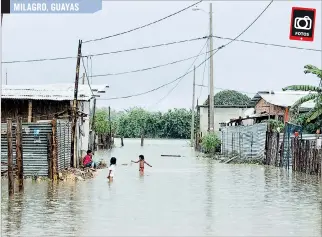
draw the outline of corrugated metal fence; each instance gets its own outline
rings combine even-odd
[[[22,148],[23,156],[24,176],[48,176],[48,135],[52,134],[52,123],[22,123]],[[57,147],[58,171],[70,167],[71,147],[71,122],[64,120],[57,120],[56,135]],[[1,171],[4,171],[8,169],[6,164],[8,159],[7,124],[2,122],[1,127],[1,158],[2,162]],[[16,165],[16,151],[15,122],[13,125],[12,137],[13,147],[13,165]]]
[[[22,128],[22,144],[23,158],[24,176],[31,176],[35,175],[40,176],[48,176],[48,146],[47,135],[52,133],[52,125],[48,123],[23,123]],[[1,160],[6,163],[7,161],[8,147],[6,130],[7,132],[7,124],[2,122],[1,127]],[[12,137],[13,145],[13,164],[16,165],[16,149],[15,128],[15,124],[13,124],[13,139]],[[3,171],[8,169],[6,165],[2,165],[1,170]]]
[[[227,156],[236,154],[237,155],[244,159],[263,159],[265,154],[265,143],[266,139],[267,123],[260,123],[255,125],[247,126],[236,126],[226,127],[222,128],[221,132],[222,148],[222,153]]]
[[[71,127],[71,123],[67,120],[57,120],[57,126],[56,130],[57,138],[56,136],[57,141],[58,165],[58,170],[66,169],[66,168],[70,167],[71,149],[71,131],[72,131]]]

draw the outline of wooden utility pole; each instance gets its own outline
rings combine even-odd
[[[22,119],[20,116],[17,121],[16,132],[16,154],[17,170],[17,174],[19,186],[19,191],[22,191],[24,187],[23,180],[24,182],[23,169],[23,161],[22,142]]]
[[[8,167],[8,183],[9,197],[13,197],[14,193],[14,185],[13,166],[13,153],[12,134],[12,121],[11,119],[7,119],[7,133],[8,151],[8,161],[7,159]]]
[[[70,166],[72,167],[76,167],[76,158],[77,150],[76,152],[77,136],[76,132],[77,130],[78,108],[78,104],[77,100],[78,94],[79,76],[80,62],[82,56],[81,53],[82,42],[83,41],[79,40],[78,49],[77,61],[76,68],[76,72],[74,90],[73,110],[72,113],[72,138],[71,151],[72,149],[71,155]]]
[[[31,123],[32,121],[32,100],[29,100],[28,103],[28,123]]]
[[[193,84],[193,88],[192,105],[192,109],[191,126],[191,147],[194,147],[194,128],[195,122],[194,117],[195,119],[195,112],[194,114],[195,108],[195,65],[194,67]]]

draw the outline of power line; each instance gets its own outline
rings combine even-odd
[[[141,72],[150,70],[167,66],[183,62],[188,60],[193,59],[199,56],[200,55],[197,55],[190,57],[179,60],[174,61],[164,64],[162,64],[146,68],[139,69],[122,72],[116,73],[110,73],[94,75],[91,77],[95,77],[112,76],[123,75],[125,74]]]
[[[201,85],[202,84],[203,85],[205,77],[205,72],[207,63],[205,63],[204,66],[203,77]],[[200,90],[199,95],[197,99],[198,101],[200,99],[203,87],[200,87]],[[206,56],[207,58],[207,54],[206,52]]]
[[[134,48],[127,49],[115,51],[108,52],[102,53],[92,54],[84,55],[81,57],[90,57],[106,55],[112,54],[116,54],[121,53],[134,51],[146,49],[154,48],[184,43],[196,41],[200,40],[207,39],[210,37],[208,36],[202,36],[204,37],[199,37],[190,39],[165,43],[153,45],[146,46]],[[58,57],[56,58],[48,58],[38,59],[22,60],[8,61],[2,62],[3,64],[20,63],[38,62],[45,61],[53,61],[60,60],[73,59],[77,59],[77,57]]]
[[[184,77],[182,77],[173,88],[169,90],[167,94],[163,97],[156,103],[154,104],[157,105],[162,102],[165,98],[169,96],[172,91],[179,85],[183,78]],[[201,54],[208,42],[208,39],[204,45],[195,59],[189,67],[187,71],[189,71],[194,65],[196,61]]]
[[[173,42],[155,45],[141,47],[139,48],[135,48],[122,50],[96,54],[87,55],[81,56],[84,57],[89,57],[120,53],[133,51],[152,48],[170,45],[188,42],[198,40],[205,39],[209,37],[207,36],[203,37],[191,39]],[[321,52],[322,50],[321,49],[305,48],[292,46],[284,45],[269,43],[255,41],[245,40],[234,39],[234,41],[255,44],[284,48],[288,48],[293,49],[309,51]],[[2,62],[2,64],[24,63],[36,62],[51,61],[63,60],[72,59],[77,59],[77,57],[76,57],[71,56],[67,57],[45,58],[39,59],[21,60],[7,61]],[[233,38],[225,37],[215,35],[211,37],[213,37],[218,39],[227,40],[233,40]],[[196,56],[194,56],[190,58],[185,59],[188,60],[195,57]],[[205,52],[207,53],[202,53],[205,54],[210,52]],[[184,59],[181,61],[185,61]],[[171,64],[170,62],[169,65]]]
[[[73,59],[77,59],[77,57],[58,57],[54,58],[46,58],[38,59],[22,60],[6,61],[2,62],[2,64],[6,64],[21,63],[37,62],[48,61],[53,61],[62,60]]]
[[[210,38],[208,37],[210,36],[205,36],[201,37],[195,38],[185,40],[177,41],[166,43],[158,44],[154,45],[146,46],[135,48],[128,49],[115,51],[103,53],[92,54],[86,55],[91,57],[95,56],[99,56],[112,54],[116,54],[121,53],[134,51],[146,49],[161,47],[166,46],[177,44],[178,44],[195,41],[206,39]]]
[[[194,70],[190,70],[181,76],[167,83],[163,84],[162,85],[150,90],[140,93],[130,95],[126,96],[119,97],[105,98],[101,98],[98,100],[110,100],[123,99],[128,98],[135,97],[147,94],[155,91],[158,90],[179,80],[192,72]],[[209,60],[211,56],[215,54],[218,50],[222,49],[222,46],[221,46],[216,49],[215,53],[212,54],[205,60],[198,65],[197,64],[196,69],[198,68],[204,63]]]
[[[257,44],[261,45],[277,47],[286,48],[302,50],[311,51],[321,52],[322,51],[321,49],[305,48],[298,47],[285,45],[275,44],[262,42],[246,40],[235,39],[235,41],[240,42],[248,43],[253,44]],[[231,38],[219,36],[214,35],[213,37],[218,39],[227,40],[233,40],[233,38]]]
[[[133,28],[133,29],[118,33],[108,36],[100,38],[85,41],[82,43],[87,43],[96,41],[100,41],[106,39],[111,38],[122,35],[147,27],[162,21],[167,19],[180,13],[185,11],[202,2],[202,0],[189,6],[178,11],[160,19],[149,23],[141,26],[139,27]]]
[[[225,47],[227,46],[236,40],[246,32],[259,18],[263,15],[273,2],[275,0],[271,0],[270,2],[263,10],[254,20],[250,25],[247,25],[249,26],[245,28],[242,32],[229,42],[223,46]]]
[[[84,57],[80,57],[82,58],[82,63],[86,77],[88,85],[91,91],[92,96],[95,96],[91,87],[89,79],[85,65],[84,61]]]
[[[271,0],[271,1],[264,9],[255,19],[255,20],[251,22],[252,23],[245,28],[242,32],[229,42],[217,48],[215,52],[213,53],[205,60],[195,67],[198,68],[207,61],[215,54],[221,50],[219,49],[221,49],[227,46],[236,40],[248,30],[263,14],[269,7],[273,2],[275,0]],[[135,97],[147,94],[153,92],[162,88],[179,80],[192,72],[194,70],[190,70],[181,76],[171,81],[153,89],[140,93],[130,95],[126,96],[119,97],[115,97],[103,99],[100,100],[112,100],[130,98]]]

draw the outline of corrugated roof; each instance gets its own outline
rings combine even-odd
[[[74,84],[49,84],[47,85],[2,85],[2,89],[1,98],[4,99],[17,99],[40,100],[50,100],[61,101],[66,100],[70,101],[74,99]],[[92,97],[92,92],[96,97],[100,97],[98,93],[105,93],[108,86],[106,85],[91,85],[92,91],[88,85],[79,85],[78,94],[78,100],[82,101],[86,101],[90,100],[93,96]]]
[[[260,100],[260,99],[264,99],[267,102],[274,105],[284,107],[291,107],[298,100],[302,97],[309,94],[314,92],[294,91],[286,91],[276,92],[272,91],[270,92],[266,91],[268,92],[259,92],[255,95],[251,101],[251,103],[254,107]],[[313,108],[315,105],[314,101],[308,101],[310,102],[303,103],[301,107],[302,108]]]

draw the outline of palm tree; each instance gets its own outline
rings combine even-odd
[[[289,90],[296,91],[304,91],[313,92],[304,96],[294,103],[294,104],[291,109],[293,110],[297,110],[303,103],[310,101],[314,101],[315,103],[315,107],[309,111],[308,115],[307,116],[307,122],[310,122],[322,115],[322,70],[312,65],[307,65],[303,68],[305,68],[304,73],[307,74],[313,74],[317,76],[320,80],[320,82],[319,86],[307,85],[292,85],[285,88],[283,88],[283,91]]]

